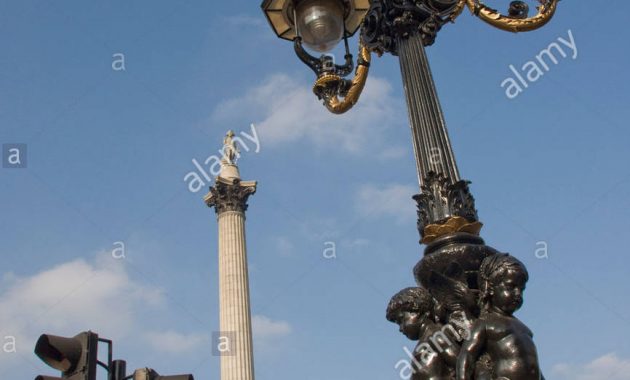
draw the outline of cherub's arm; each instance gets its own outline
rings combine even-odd
[[[477,321],[473,326],[469,339],[464,342],[459,353],[457,365],[457,380],[471,380],[474,370],[476,362],[480,356],[486,344],[487,335],[485,325],[482,321]]]

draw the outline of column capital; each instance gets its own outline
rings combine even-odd
[[[433,45],[438,32],[443,25],[453,20],[462,10],[459,0],[372,0],[370,9],[365,17],[364,25],[361,32],[364,43],[372,50],[382,53],[388,52],[397,55],[399,40],[404,39],[416,34],[420,35],[425,46]]]
[[[478,235],[482,227],[482,223],[478,219],[474,198],[468,188],[469,181],[461,180],[454,182],[442,173],[431,172],[422,180],[421,193],[412,197],[417,201],[418,213],[418,229],[422,238],[421,242],[427,244],[442,236],[458,232],[465,232]]]
[[[244,213],[248,209],[247,199],[256,192],[257,181],[242,181],[238,178],[228,179],[218,176],[215,185],[210,187],[210,192],[203,198],[208,207],[214,207],[217,214],[219,215],[224,212],[229,211],[235,211]]]

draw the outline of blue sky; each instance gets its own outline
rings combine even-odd
[[[46,332],[69,336],[89,328],[115,340],[114,357],[128,360],[128,368],[152,367],[162,374],[193,372],[197,379],[219,379],[219,360],[212,356],[209,338],[218,327],[217,227],[214,212],[203,205],[205,190],[191,193],[183,177],[219,148],[226,129],[249,132],[254,122],[260,139],[260,152],[245,152],[240,162],[242,177],[259,181],[258,193],[250,199],[247,223],[257,379],[289,380],[398,379],[394,364],[404,357],[403,346],[412,346],[383,315],[391,294],[413,283],[411,269],[421,256],[412,197],[418,190],[398,63],[394,57],[376,58],[362,102],[345,116],[330,116],[311,93],[312,73],[295,58],[290,44],[275,37],[255,2],[163,1],[26,1],[0,2],[0,142],[28,144],[28,168],[0,170],[2,265],[0,269],[0,345],[16,336],[17,353],[0,351],[0,378],[25,378],[54,373],[31,353],[38,334]],[[630,379],[628,251],[625,247],[630,205],[628,102],[627,2],[617,1],[605,18],[587,2],[563,1],[553,22],[535,33],[515,35],[495,30],[466,13],[443,29],[429,54],[462,177],[471,180],[486,242],[525,261],[531,276],[520,318],[534,330],[544,372],[552,379]],[[567,39],[571,30],[578,54],[564,58],[514,99],[508,99],[500,83],[513,75],[509,66],[521,67],[559,38]],[[125,71],[111,69],[115,54],[125,55]],[[110,251],[124,243],[126,258],[115,260]],[[546,260],[535,257],[542,241],[549,247]],[[322,257],[331,242],[336,248],[336,259]]]

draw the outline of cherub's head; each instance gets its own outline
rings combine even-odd
[[[431,295],[426,289],[418,287],[410,287],[403,290],[393,296],[388,305],[386,315],[387,319],[391,322],[396,323],[400,326],[400,331],[410,339],[415,340],[420,339],[422,331],[420,331],[422,324],[428,319],[432,318],[434,306],[434,301]]]
[[[487,257],[482,263],[479,272],[479,282],[481,290],[480,300],[483,308],[494,308],[510,315],[520,308],[523,302],[523,298],[522,294],[529,276],[527,270],[522,262],[508,254],[498,254]]]

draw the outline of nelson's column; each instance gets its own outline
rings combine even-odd
[[[214,185],[204,199],[207,205],[215,208],[219,227],[218,240],[220,296],[220,341],[230,347],[221,353],[221,380],[254,380],[251,319],[245,228],[245,213],[249,196],[255,193],[257,183],[253,181],[241,181],[239,171],[236,162],[239,152],[233,140],[234,133],[229,131],[224,140],[221,170]]]

